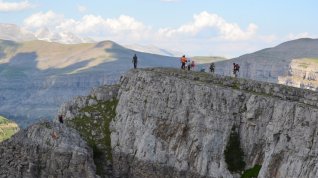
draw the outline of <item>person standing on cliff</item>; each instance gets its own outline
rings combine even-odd
[[[233,73],[236,78],[237,76],[237,71],[238,73],[240,68],[239,64],[233,63]]]
[[[186,65],[188,70],[190,71],[191,67],[191,59],[189,58],[188,57],[187,62],[186,64],[188,65]]]
[[[132,60],[133,66],[134,64],[134,69],[138,68],[137,67],[137,65],[138,59],[136,54],[134,54],[134,56]]]
[[[215,64],[213,62],[211,63],[209,68],[211,73],[214,73],[215,68]]]
[[[182,65],[181,64],[181,69],[185,69],[185,67],[187,60],[185,56],[186,55],[183,55],[180,60]]]

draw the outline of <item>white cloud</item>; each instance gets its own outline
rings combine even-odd
[[[57,14],[52,11],[47,11],[49,12],[43,13],[42,12],[31,15],[31,16],[24,20],[24,26],[28,29],[32,29],[47,28],[51,28],[57,25],[58,25],[64,21],[64,19],[63,15]]]
[[[151,44],[172,50],[189,52],[189,55],[208,54],[220,55],[219,52],[230,54],[242,53],[244,51],[253,52],[249,49],[254,49],[257,43],[268,44],[278,39],[273,35],[260,35],[256,33],[258,28],[255,24],[251,23],[243,30],[237,23],[230,23],[216,14],[212,14],[207,12],[203,12],[193,16],[193,20],[186,24],[182,24],[178,27],[174,28],[160,28],[156,29],[130,16],[122,15],[116,18],[105,18],[101,16],[89,14],[83,16],[79,19],[67,18],[52,11],[44,12],[34,14],[24,20],[24,26],[25,28],[34,32],[39,32],[39,29],[47,28],[52,33],[44,33],[45,31],[40,31],[43,39],[50,34],[62,33],[67,34],[71,33],[81,38],[89,37],[96,41],[107,40],[112,40],[122,44]],[[216,46],[221,46],[226,46],[239,44],[240,49],[234,48],[229,48],[227,52],[225,47],[222,50]],[[242,45],[244,42],[245,46]]]
[[[116,36],[118,37],[123,36],[123,38],[129,39],[140,40],[145,32],[147,31],[147,27],[142,23],[138,21],[131,17],[124,15],[122,15],[115,19],[105,19],[100,16],[90,15],[85,15],[79,20],[70,19],[66,19],[56,27],[57,30],[62,31],[71,31],[77,34],[87,35],[91,35],[100,38],[110,38]],[[122,38],[118,40],[123,40]]]
[[[29,30],[36,31],[42,28],[47,28],[53,32],[71,32],[75,34],[80,36],[91,37],[97,40],[104,40],[106,39],[122,41],[140,40],[148,38],[145,36],[150,33],[150,27],[146,26],[132,17],[126,15],[122,15],[117,18],[104,18],[100,16],[92,15],[84,15],[81,19],[77,20],[70,18],[65,18],[63,15],[57,14],[52,11],[49,11],[45,13],[40,12],[32,15],[24,20],[24,27]]]
[[[77,10],[81,13],[85,13],[87,11],[87,7],[86,7],[82,5],[77,5]]]
[[[200,32],[206,29],[213,28],[217,29],[219,32],[219,37],[225,40],[237,41],[238,40],[246,40],[251,39],[255,35],[258,28],[255,24],[251,23],[247,28],[246,31],[242,30],[237,24],[233,23],[229,23],[227,22],[221,17],[216,14],[211,14],[207,12],[204,11],[197,15],[194,15],[193,20],[193,21],[185,25],[183,25],[178,28],[173,29],[169,28],[163,28],[159,30],[159,33],[164,36],[171,37],[177,35],[189,35],[194,36],[198,34]]]
[[[27,1],[17,2],[10,2],[0,1],[0,12],[6,12],[15,11],[19,11],[27,9],[34,7],[34,5],[33,5]]]

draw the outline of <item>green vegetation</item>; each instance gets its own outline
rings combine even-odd
[[[298,67],[301,67],[306,69],[307,68],[312,65],[317,65],[318,63],[318,58],[305,58],[301,59],[296,60],[299,62]]]
[[[309,64],[305,63],[300,63],[298,66],[302,68],[308,68]]]
[[[257,178],[260,170],[261,169],[261,165],[255,165],[254,167],[245,171],[241,177],[242,178]]]
[[[5,118],[1,116],[0,117],[0,142],[1,142],[10,138],[19,130],[19,128],[17,124],[13,122],[8,120]]]
[[[304,61],[309,62],[318,63],[318,58],[305,58]]]
[[[96,171],[98,175],[104,175],[105,171],[102,166],[108,161],[112,161],[111,144],[110,132],[109,127],[111,121],[116,115],[116,107],[119,100],[114,99],[107,101],[98,101],[98,103],[94,105],[85,107],[80,110],[80,116],[66,122],[67,125],[69,125],[77,130],[83,138],[93,150],[94,156],[94,160],[96,167]]]
[[[231,132],[229,140],[226,147],[225,152],[224,150],[225,161],[227,164],[228,170],[233,173],[241,173],[244,169],[246,164],[244,161],[244,153],[240,146],[240,140],[238,132],[236,130],[235,126],[233,126]]]

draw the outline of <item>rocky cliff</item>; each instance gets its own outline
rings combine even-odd
[[[132,70],[123,76],[118,98],[117,114],[110,127],[114,175],[120,177],[239,177],[244,170],[251,168],[260,168],[259,177],[318,177],[317,155],[318,143],[317,136],[318,94],[314,92],[280,85],[194,72],[181,71],[172,69],[147,69],[145,70]]]
[[[86,142],[82,140],[80,136],[74,129],[70,129],[61,124],[56,124],[48,122],[43,122],[31,126],[26,129],[19,132],[10,139],[0,143],[0,177],[19,178],[30,178],[39,177],[43,178],[52,177],[63,178],[61,177],[86,178],[93,178],[97,177],[95,174],[95,167],[93,160],[92,150],[87,146]]]
[[[108,177],[112,176],[112,160],[111,145],[109,125],[111,121],[116,115],[115,109],[118,101],[117,98],[119,87],[119,85],[115,85],[111,86],[106,85],[101,87],[93,89],[88,96],[77,97],[70,101],[62,105],[59,111],[58,115],[62,115],[64,119],[66,125],[79,131],[79,132],[82,137],[88,144],[93,150],[93,155],[94,161],[96,165],[97,170],[97,174],[102,177]],[[58,116],[55,121],[59,123]]]
[[[301,88],[309,89],[317,91],[318,87],[318,58],[307,58],[303,59],[294,59],[289,66],[288,75],[279,77],[278,79],[278,83]]]

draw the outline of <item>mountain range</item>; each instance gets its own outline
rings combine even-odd
[[[68,44],[40,41],[31,41],[18,43],[12,41],[0,40],[0,92],[0,113],[6,117],[15,120],[19,125],[23,127],[32,123],[36,120],[43,119],[52,119],[56,113],[59,106],[64,102],[75,96],[85,95],[91,88],[105,84],[109,84],[116,83],[124,72],[132,67],[131,57],[136,53],[139,61],[138,67],[157,67],[161,66],[170,67],[180,66],[178,58],[157,55],[139,52],[123,47],[112,41],[105,41],[97,43]]]
[[[0,39],[4,40],[8,40],[18,42],[23,42],[35,40],[42,40],[50,42],[55,42],[67,44],[73,44],[84,43],[93,42],[95,41],[89,38],[84,38],[77,36],[74,34],[70,32],[53,32],[48,29],[49,28],[44,28],[40,29],[35,32],[33,32],[27,29],[23,28],[20,27],[14,24],[0,24]]]
[[[106,84],[117,83],[123,73],[132,68],[131,59],[133,55],[137,54],[139,61],[138,67],[174,67],[179,68],[179,58],[171,57],[179,54],[158,48],[141,46],[138,52],[136,47],[130,46],[133,50],[111,41],[81,43],[86,40],[71,34],[57,35],[46,29],[39,31],[36,35],[14,25],[0,24],[0,38],[11,40],[0,40],[0,114],[17,122],[20,126],[24,127],[40,119],[52,119],[56,115],[58,107],[63,103],[76,96],[86,95],[92,88]],[[318,65],[315,59],[318,59],[318,40],[305,38],[286,42],[274,47],[265,49],[228,60],[221,57],[192,57],[197,62],[208,63],[212,61],[216,63],[216,73],[223,75],[232,75],[232,63],[239,63],[241,67],[239,77],[288,85],[315,90],[318,88],[318,78],[312,66]],[[58,39],[63,39],[64,43],[57,43]],[[165,55],[152,54],[146,52],[160,53]],[[195,70],[203,66],[208,68],[207,64],[203,64]],[[64,44],[76,41],[76,44]],[[52,37],[46,39],[47,35]],[[37,40],[39,38],[47,41]]]
[[[96,43],[96,41],[88,37],[84,38],[76,35],[71,32],[64,32],[66,31],[58,32],[53,32],[47,28],[43,28],[39,29],[34,32],[24,28],[22,28],[14,24],[6,24],[0,23],[0,39],[18,42],[24,42],[36,40],[66,44],[71,44],[92,43]],[[156,54],[167,56],[176,57],[183,55],[183,52],[180,52],[172,50],[163,49],[153,45],[130,44],[131,45],[124,45],[124,47],[130,49],[141,52]]]
[[[239,77],[250,79],[275,83],[279,83],[279,78],[287,76],[290,74],[291,65],[295,59],[296,60],[310,58],[318,58],[318,39],[303,38],[282,43],[277,46],[260,50],[250,54],[246,54],[236,58],[229,60],[223,61],[216,63],[216,73],[223,75],[233,76],[233,63],[238,63],[240,66],[240,71],[238,74]],[[313,79],[318,81],[318,78]]]

